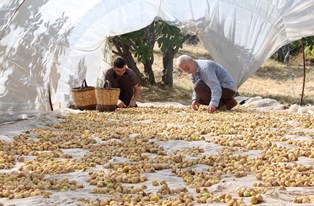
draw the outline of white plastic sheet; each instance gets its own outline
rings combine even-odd
[[[0,5],[0,122],[26,117],[50,110],[49,97],[50,92],[52,103],[54,109],[66,106],[70,99],[70,89],[75,86],[79,86],[85,77],[89,85],[99,84],[102,71],[110,66],[111,50],[105,38],[138,30],[148,25],[157,18],[162,19],[172,25],[178,26],[182,31],[197,35],[214,59],[228,69],[237,82],[239,86],[255,72],[263,62],[282,46],[286,44],[306,36],[314,35],[314,0],[200,0],[196,1],[188,0],[65,0],[1,0]]]

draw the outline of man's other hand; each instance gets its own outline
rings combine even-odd
[[[126,106],[124,102],[120,100],[118,100],[117,105],[118,108],[125,108]]]
[[[195,100],[193,100],[192,103],[192,107],[194,110],[198,110],[200,105],[200,103]]]
[[[208,113],[212,113],[216,111],[217,109],[215,106],[211,105],[209,105],[208,108]]]

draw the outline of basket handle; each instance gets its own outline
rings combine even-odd
[[[111,88],[110,83],[107,79],[104,84],[104,88],[108,89]]]
[[[84,79],[82,83],[81,88],[88,87],[86,81],[86,79]]]

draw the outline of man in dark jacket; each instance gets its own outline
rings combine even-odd
[[[106,71],[105,76],[105,82],[107,79],[110,83],[111,88],[120,88],[120,92],[119,99],[117,103],[117,107],[121,108],[128,107],[135,107],[137,106],[136,101],[139,99],[140,95],[140,85],[139,87],[140,80],[133,70],[130,69],[126,67],[126,61],[123,59],[119,57],[119,58],[115,59],[113,67]]]

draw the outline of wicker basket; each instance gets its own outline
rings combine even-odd
[[[84,79],[82,83],[81,87],[78,87],[72,88],[71,92],[74,106],[76,109],[83,110],[95,110],[96,108],[97,103],[95,93],[95,87],[93,87],[87,86],[86,80]]]
[[[96,95],[97,103],[96,109],[102,112],[105,111],[115,111],[117,107],[117,103],[119,98],[120,93],[120,89],[118,88],[110,88],[110,84],[109,81],[106,81],[104,85],[104,88],[96,88],[95,91]]]

